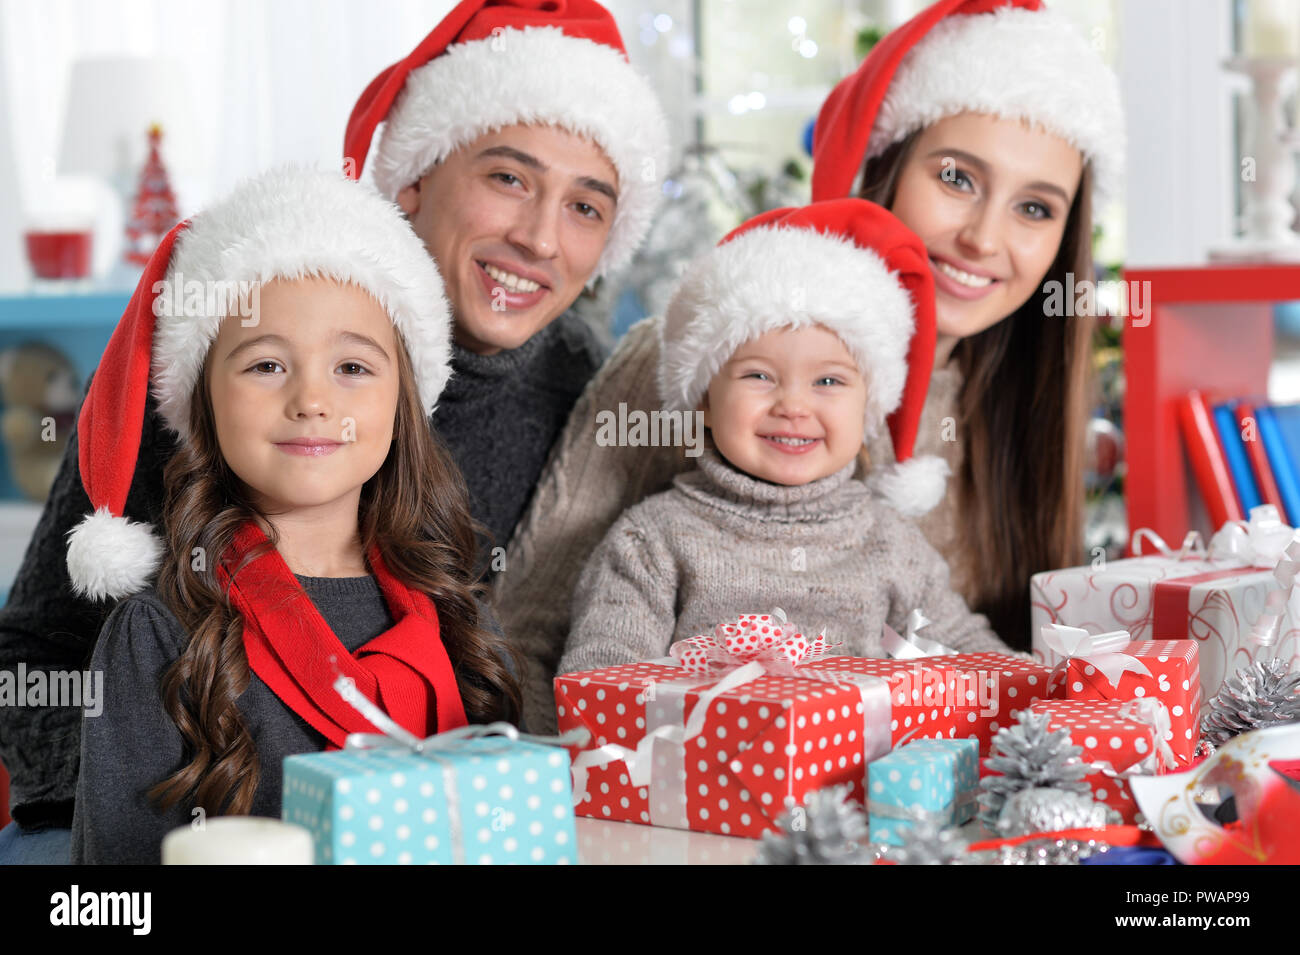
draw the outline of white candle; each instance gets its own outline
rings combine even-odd
[[[1294,0],[1248,0],[1246,7],[1246,20],[1243,35],[1243,51],[1246,56],[1254,58],[1277,57],[1294,57],[1300,54],[1300,9]]]
[[[305,828],[266,817],[232,816],[208,819],[198,828],[187,826],[173,830],[165,838],[162,845],[162,861],[164,865],[311,865],[315,859],[312,836]]]

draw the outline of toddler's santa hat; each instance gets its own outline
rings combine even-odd
[[[885,36],[857,69],[834,88],[820,110],[814,129],[813,199],[827,199],[858,193],[865,162],[912,133],[948,116],[970,111],[1026,121],[1068,141],[1093,165],[1094,215],[1122,190],[1125,134],[1118,82],[1112,70],[1063,16],[1043,8],[1039,0],[940,0]]]
[[[457,5],[407,57],[384,70],[370,83],[354,107],[345,135],[344,154],[352,173],[359,176],[379,123],[383,123],[372,172],[377,188],[389,199],[421,178],[436,163],[484,134],[515,124],[550,124],[592,141],[604,151],[619,176],[616,215],[595,275],[611,274],[629,263],[652,223],[668,158],[667,121],[652,87],[631,66],[613,16],[594,0],[465,0]]]
[[[742,345],[772,330],[822,325],[840,336],[867,379],[868,393],[864,437],[869,440],[887,419],[898,464],[872,474],[871,483],[898,511],[914,516],[930,510],[943,496],[948,464],[938,457],[911,457],[933,365],[936,339],[933,277],[924,243],[890,212],[866,200],[847,198],[770,211],[745,222],[689,268],[670,302],[661,325],[660,394],[667,410],[695,411],[715,375]]]
[[[185,442],[190,436],[191,395],[223,319],[241,305],[236,293],[275,279],[326,278],[359,286],[383,306],[407,346],[424,412],[431,413],[450,374],[451,314],[435,264],[398,209],[367,186],[332,172],[282,167],[243,183],[227,198],[172,229],[154,252],[95,372],[78,420],[79,472],[94,511],[69,533],[67,564],[74,591],[96,599],[122,597],[146,587],[162,555],[162,545],[149,526],[122,517],[139,453],[148,390],[151,386],[162,418]]]

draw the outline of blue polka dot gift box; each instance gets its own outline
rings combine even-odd
[[[343,750],[291,756],[284,760],[282,818],[312,831],[317,864],[566,864],[578,861],[568,753],[561,747],[496,737],[458,739],[454,746],[420,754],[401,747]]]
[[[960,824],[973,817],[975,790],[978,781],[978,743],[974,738],[940,740],[919,740],[906,744],[868,764],[867,805],[869,820],[869,839],[900,846],[904,836],[919,814],[943,826]]]

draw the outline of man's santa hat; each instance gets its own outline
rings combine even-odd
[[[146,588],[164,551],[151,526],[122,517],[139,453],[148,390],[152,389],[163,422],[186,442],[190,436],[191,397],[222,321],[257,298],[238,299],[238,292],[275,279],[292,280],[314,276],[352,284],[368,292],[387,312],[407,348],[424,412],[431,413],[451,372],[451,315],[436,266],[398,208],[365,185],[332,172],[282,167],[242,183],[229,197],[171,229],[155,251],[98,365],[78,420],[79,464],[83,485],[94,509],[69,535],[67,564],[74,591],[96,599],[118,598]]]
[[[873,472],[870,482],[893,507],[912,517],[930,510],[943,496],[948,464],[938,457],[913,458],[912,453],[933,367],[936,338],[933,277],[924,243],[890,212],[866,200],[847,198],[770,211],[745,222],[689,268],[670,302],[661,325],[660,394],[667,410],[695,411],[713,378],[742,345],[773,330],[821,325],[839,335],[867,379],[868,395],[863,438],[871,439],[887,420],[898,463]]]
[[[595,142],[613,165],[618,175],[618,209],[594,276],[613,273],[629,263],[648,231],[659,200],[668,157],[668,126],[661,106],[650,84],[631,67],[613,16],[594,0],[465,0],[457,5],[408,56],[384,70],[369,84],[354,107],[345,133],[344,156],[350,172],[359,177],[378,125],[384,124],[372,165],[374,181],[382,194],[391,199],[455,150],[488,133],[515,124],[552,125]]]
[[[865,162],[914,132],[949,116],[969,112],[1021,120],[1058,136],[1080,150],[1093,169],[1093,214],[1122,191],[1125,135],[1118,83],[1113,72],[1066,18],[1043,7],[1039,0],[940,0],[885,36],[857,69],[834,88],[820,110],[814,129],[813,199],[826,199],[858,194]]]

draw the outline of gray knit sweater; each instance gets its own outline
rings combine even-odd
[[[530,498],[549,451],[580,391],[599,365],[605,350],[587,323],[572,309],[517,349],[483,357],[456,346],[452,357],[453,374],[431,422],[464,474],[471,493],[471,514],[485,525],[492,538],[479,537],[479,564],[490,568],[491,546],[504,546]],[[66,535],[91,509],[78,472],[79,445],[74,427],[53,486],[5,606],[0,611],[0,670],[75,670],[84,668],[113,604],[81,599],[72,593],[66,566]],[[70,825],[78,770],[81,712],[75,707],[0,707],[0,757],[11,777],[10,801],[13,818],[28,828]],[[157,525],[161,520],[164,497],[163,470],[176,447],[150,396],[135,470],[124,513],[129,519]]]
[[[778,606],[807,633],[824,630],[841,655],[881,656],[880,632],[885,622],[902,633],[908,613],[919,607],[932,622],[923,635],[963,651],[1009,651],[989,628],[986,618],[970,611],[962,597],[950,589],[948,566],[914,525],[874,498],[864,483],[853,479],[855,463],[808,485],[789,487],[761,481],[735,468],[711,448],[700,457],[698,469],[675,477],[672,488],[629,509],[618,519],[585,566],[573,596],[573,628],[558,670],[562,672],[623,664],[665,655],[672,641],[712,632],[713,627],[744,613],[765,613]]]
[[[631,410],[653,411],[661,407],[657,386],[659,318],[647,318],[630,329],[578,399],[508,548],[506,572],[498,577],[494,590],[495,609],[508,637],[525,657],[524,716],[533,733],[555,730],[555,711],[552,680],[572,626],[571,599],[582,567],[617,519],[630,507],[670,487],[675,475],[693,469],[696,463],[679,448],[618,446],[597,442],[596,415],[603,411],[616,412],[621,401]],[[940,454],[955,468],[960,465],[960,443],[944,441],[943,417],[956,414],[956,397],[961,385],[961,375],[950,365],[933,376],[917,438],[916,454]],[[918,525],[934,547],[958,568],[953,589],[974,578],[960,571],[968,566],[955,492],[957,482],[949,481],[946,500]],[[883,465],[894,460],[887,430],[870,448],[873,461]]]

